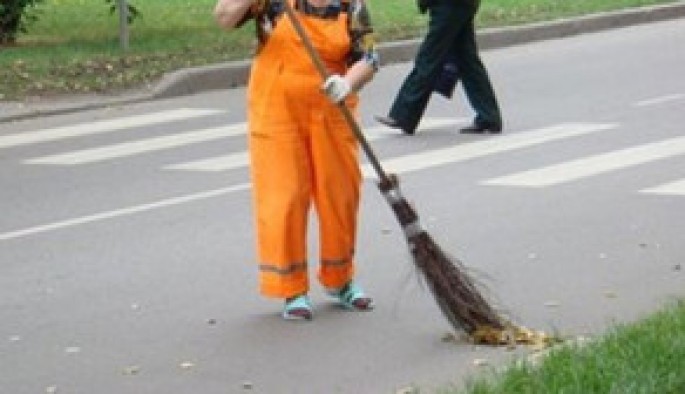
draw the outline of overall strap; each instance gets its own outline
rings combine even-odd
[[[324,19],[336,19],[341,12],[348,12],[350,7],[349,0],[333,0],[329,5],[322,7],[318,7],[311,5],[307,0],[296,0],[295,8],[306,15],[317,17]]]
[[[270,33],[273,29],[284,12],[284,2],[289,1],[293,8],[306,15],[316,17],[323,19],[336,19],[340,13],[348,13],[351,9],[351,0],[333,0],[332,3],[324,7],[314,7],[305,0],[260,0],[259,12],[255,15],[256,19],[256,27],[259,46],[258,51],[266,42]]]

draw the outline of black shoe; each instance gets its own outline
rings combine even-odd
[[[376,115],[375,118],[378,122],[388,127],[396,129],[400,129],[403,133],[410,135],[414,135],[414,131],[402,126],[398,121],[390,117]]]
[[[464,128],[460,129],[460,133],[465,134],[487,134],[485,133],[497,134],[501,133],[502,129],[502,125],[493,123],[484,123],[474,122],[473,124]]]

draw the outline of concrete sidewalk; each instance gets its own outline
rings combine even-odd
[[[0,123],[19,120],[34,117],[61,114],[121,104],[127,104],[199,93],[207,90],[228,89],[245,84],[249,74],[250,60],[245,60],[179,70],[167,74],[153,87],[118,95],[80,95],[47,99],[34,99],[23,102],[14,102],[0,101]],[[493,49],[603,30],[685,17],[685,1],[679,1],[671,4],[643,7],[613,12],[601,13],[580,17],[512,27],[496,28],[479,30],[478,37],[481,50]],[[421,40],[407,40],[380,44],[379,49],[383,64],[411,61]]]

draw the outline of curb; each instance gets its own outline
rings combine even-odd
[[[480,50],[494,49],[527,43],[628,26],[685,17],[685,1],[672,4],[610,12],[600,13],[574,18],[511,27],[491,28],[478,31],[477,36]],[[250,61],[238,61],[219,64],[215,66],[186,69],[167,74],[162,82],[154,88],[150,95],[153,98],[167,98],[214,89],[222,89],[245,85],[249,74]],[[379,44],[379,53],[383,65],[413,60],[421,40],[412,39]]]
[[[13,112],[5,115],[0,114],[0,123],[25,119],[40,116],[63,114],[121,104],[127,104],[189,95],[212,90],[228,89],[246,85],[249,74],[251,60],[242,60],[206,66],[183,69],[166,74],[159,83],[146,92],[122,96],[101,96],[87,98],[78,103],[16,104]],[[676,3],[636,8],[618,11],[598,13],[579,17],[518,26],[482,29],[477,32],[478,43],[481,50],[493,49],[605,30],[659,21],[671,20],[685,17],[685,0]],[[413,39],[379,44],[379,52],[383,65],[413,60],[421,40]],[[0,102],[0,109],[11,105]]]

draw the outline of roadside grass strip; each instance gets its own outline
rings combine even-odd
[[[516,362],[499,372],[491,372],[471,378],[462,391],[447,389],[444,393],[484,394],[507,393],[555,393],[578,394],[609,393],[643,393],[666,394],[685,393],[685,298],[668,306],[643,320],[630,324],[617,325],[604,335],[587,343],[573,342],[550,349],[548,354],[537,363],[531,359]]]
[[[250,58],[255,49],[254,29],[245,28],[227,33],[218,28],[211,14],[216,0],[147,0],[131,1],[142,15],[131,24],[130,45],[126,51],[120,48],[118,17],[110,12],[109,5],[102,1],[66,0],[46,0],[38,3],[32,13],[35,18],[19,36],[16,44],[0,48],[0,100],[21,99],[35,95],[61,93],[115,92],[123,88],[141,87],[157,82],[165,73],[185,68]],[[677,0],[586,0],[582,1],[540,0],[490,0],[482,4],[477,17],[478,28],[511,26],[636,7],[673,3]],[[374,29],[379,41],[386,42],[420,37],[425,29],[426,16],[418,13],[415,2],[410,0],[394,1],[367,0],[374,25]]]

